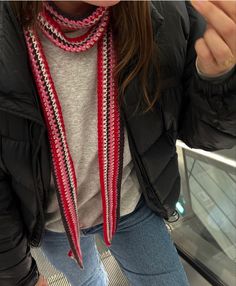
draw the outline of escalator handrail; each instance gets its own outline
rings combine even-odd
[[[211,285],[216,286],[228,286],[213,272],[205,265],[194,257],[192,256],[183,249],[180,247],[175,243],[176,248],[180,257],[184,259],[186,262],[190,264],[195,271],[196,271],[210,283]]]
[[[214,152],[205,151],[201,149],[196,149],[188,147],[186,144],[179,140],[178,139],[176,144],[177,146],[189,151],[193,153],[195,153],[201,156],[215,161],[233,168],[236,168],[236,159],[234,160],[226,157],[219,154],[213,153]]]

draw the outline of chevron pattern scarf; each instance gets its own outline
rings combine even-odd
[[[38,14],[37,25],[48,39],[58,47],[68,52],[85,52],[96,44],[98,49],[97,64],[97,95],[98,99],[97,110],[97,127],[99,171],[103,210],[103,222],[104,240],[109,247],[116,231],[119,212],[119,198],[121,182],[123,162],[124,132],[120,117],[118,101],[118,92],[117,83],[114,77],[114,68],[116,60],[113,43],[112,29],[109,22],[110,18],[110,14],[109,9],[101,7],[96,8],[88,17],[81,20],[69,18],[64,15],[49,2],[44,2],[42,11]],[[53,171],[57,188],[58,199],[64,225],[67,234],[71,249],[68,254],[72,258],[83,268],[83,262],[80,244],[80,229],[78,217],[79,191],[77,188],[77,181],[74,167],[67,141],[65,128],[62,111],[56,90],[51,76],[49,67],[36,28],[28,27],[24,31],[31,66],[39,96],[43,113],[47,128],[52,158]],[[63,31],[73,31],[87,28],[87,32],[81,36],[73,38],[68,38]]]

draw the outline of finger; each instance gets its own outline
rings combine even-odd
[[[235,0],[231,1],[214,1],[208,0],[216,6],[223,10],[236,24],[236,2]]]
[[[208,23],[214,27],[214,28],[220,35],[221,36],[232,51],[234,54],[236,42],[235,40],[236,28],[236,23],[222,10],[212,3],[206,0],[207,1],[191,1],[193,5],[201,15],[205,18]]]
[[[48,284],[46,279],[43,275],[43,286],[48,286]]]
[[[227,64],[230,60],[234,60],[234,56],[233,54],[225,42],[213,28],[208,28],[204,34],[203,38],[204,38],[206,44],[215,60],[216,63],[222,68],[229,69],[229,68],[234,66],[234,62],[229,65],[231,66],[226,66]]]
[[[39,279],[36,285],[37,286],[48,286],[47,280],[45,279],[43,275],[40,275]]]
[[[195,42],[195,48],[197,55],[198,66],[201,66],[201,72],[207,74],[217,74],[218,72],[217,67],[217,63],[216,63],[214,58],[205,41],[202,37]]]

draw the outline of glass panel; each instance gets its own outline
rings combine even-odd
[[[207,152],[203,154],[188,149],[179,148],[179,164],[182,181],[182,191],[178,202],[176,206],[181,216],[179,221],[171,225],[173,238],[177,246],[197,264],[203,266],[206,271],[212,275],[224,285],[236,285],[236,169],[233,165],[236,160],[236,148],[225,151],[213,152],[218,156],[216,160],[213,156],[207,156]],[[230,159],[230,165],[225,159]]]

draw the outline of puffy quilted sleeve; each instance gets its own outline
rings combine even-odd
[[[38,279],[39,275],[36,263],[31,255],[29,246],[22,219],[18,210],[17,202],[7,176],[2,167],[1,160],[1,152],[0,154],[0,285],[9,286],[35,286]],[[0,138],[0,152],[1,150],[1,136]]]
[[[206,25],[205,21],[201,15],[194,9],[187,0],[186,5],[189,17],[190,25],[190,31],[188,41],[188,46],[183,76],[182,80],[184,91],[184,95],[179,124],[178,137],[191,148],[199,148],[210,151],[231,148],[236,144],[236,67],[226,76],[211,79],[203,78],[198,74],[195,63],[196,59],[196,53],[194,47],[195,41],[203,35]]]

